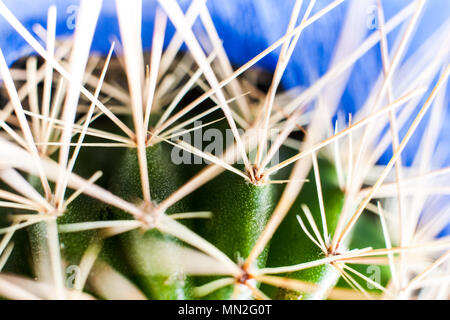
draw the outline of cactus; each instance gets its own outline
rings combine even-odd
[[[438,120],[445,107],[445,87],[450,72],[447,46],[439,46],[449,27],[437,29],[416,53],[402,60],[425,1],[416,1],[385,23],[381,3],[377,4],[380,28],[369,37],[340,51],[330,69],[309,88],[281,88],[281,80],[303,30],[332,11],[343,1],[333,1],[318,10],[312,0],[301,10],[302,0],[295,3],[285,35],[257,57],[234,71],[203,2],[194,0],[185,15],[175,0],[161,1],[155,12],[151,51],[142,50],[141,27],[135,20],[143,14],[141,2],[115,1],[122,45],[112,44],[107,56],[90,53],[102,1],[81,1],[74,35],[65,39],[55,38],[56,7],[49,7],[47,25],[36,33],[46,41],[44,48],[1,1],[0,13],[37,53],[9,66],[1,47],[0,64],[2,83],[0,158],[0,297],[10,299],[374,299],[447,298],[449,238],[437,236],[448,223],[444,196],[447,168],[433,169],[430,152],[440,153],[436,137],[441,127]],[[383,64],[379,83],[356,113],[344,118],[336,109],[344,90],[333,84],[346,81],[356,61],[379,42]],[[255,78],[263,79],[263,72],[254,65],[265,56],[281,47],[273,77],[263,90]],[[412,166],[402,166],[402,153],[419,125],[426,124]],[[408,26],[390,58],[386,35],[403,22]],[[190,27],[195,13],[200,15],[207,37],[197,37]],[[164,46],[168,20],[178,31]],[[388,148],[393,155],[385,165],[379,160]],[[349,43],[345,28],[339,41]],[[423,48],[436,51],[434,55],[423,55]],[[434,209],[444,215],[429,216]],[[355,14],[358,3],[348,11]],[[443,284],[432,281],[443,277]],[[180,49],[183,40],[188,50]]]

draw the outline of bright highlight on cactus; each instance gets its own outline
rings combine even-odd
[[[56,37],[57,8],[49,7],[46,26],[36,25],[31,34],[1,1],[0,14],[39,56],[28,56],[9,67],[0,47],[1,102],[0,119],[0,297],[7,299],[426,299],[448,299],[450,236],[437,237],[449,222],[448,189],[449,167],[433,167],[432,159],[449,152],[439,148],[437,137],[445,127],[440,119],[446,110],[446,91],[450,73],[448,35],[450,20],[440,27],[412,55],[406,55],[427,1],[416,0],[385,21],[382,3],[377,1],[378,28],[367,36],[352,33],[353,23],[344,24],[330,68],[309,87],[280,88],[291,57],[302,47],[302,32],[340,7],[344,0],[329,1],[324,7],[313,1],[294,0],[285,35],[247,63],[234,69],[204,1],[193,0],[185,13],[175,0],[160,0],[155,15],[151,51],[143,51],[141,18],[143,14],[141,1],[115,0],[121,41],[113,41],[106,57],[90,51],[102,5],[100,0],[80,2],[74,35],[68,38]],[[383,67],[365,103],[353,114],[343,115],[338,106],[353,67],[369,50],[379,49]],[[264,74],[255,64],[272,52],[279,54],[275,70],[265,89],[255,80]],[[419,126],[425,126],[412,166],[404,166],[401,156]],[[361,2],[349,1],[347,18],[356,24],[366,22],[358,16]],[[401,35],[391,49],[387,40],[390,32],[400,29]],[[388,149],[393,153],[385,166],[379,160]],[[169,25],[175,26],[176,33],[168,39]]]

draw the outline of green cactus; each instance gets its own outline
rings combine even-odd
[[[217,40],[209,34],[209,43],[213,49],[208,59],[197,39],[187,31],[181,34],[192,54],[178,53],[167,66],[162,45],[165,21],[162,11],[157,14],[154,42],[150,55],[150,68],[144,71],[138,26],[132,21],[141,9],[118,0],[123,54],[118,59],[91,57],[85,61],[98,13],[82,16],[85,33],[63,41],[61,47],[71,45],[80,58],[69,61],[70,74],[55,60],[52,65],[61,75],[38,70],[35,56],[28,59],[26,70],[29,100],[16,96],[18,84],[5,67],[0,70],[14,115],[2,104],[0,151],[0,280],[17,287],[31,278],[39,290],[30,290],[30,296],[40,292],[44,298],[143,298],[159,300],[186,299],[321,299],[413,297],[420,285],[420,272],[409,268],[407,251],[422,247],[406,236],[394,237],[392,231],[411,207],[400,194],[402,173],[395,159],[383,168],[376,164],[377,147],[394,139],[383,129],[393,121],[380,117],[388,114],[395,119],[395,108],[419,95],[418,90],[402,94],[398,101],[389,101],[388,107],[371,116],[369,107],[357,114],[358,121],[343,130],[343,122],[332,123],[334,111],[319,97],[326,86],[306,90],[299,95],[295,90],[276,94],[285,61],[281,58],[268,92],[261,92],[252,74],[238,78],[244,70],[233,71]],[[435,240],[418,221],[425,201],[412,199],[417,206],[408,225],[429,242],[423,246],[448,248],[448,239]],[[3,290],[0,286],[0,297],[10,299],[31,297],[23,291]],[[414,78],[440,74],[438,66],[423,73],[413,69]],[[187,27],[176,18],[178,11],[165,10],[178,29]],[[351,66],[343,63],[331,71],[330,81]],[[379,278],[371,278],[367,266],[373,265],[380,269]],[[446,70],[435,87],[439,90],[449,75]],[[50,60],[38,43],[31,43],[35,50]],[[433,257],[417,249],[416,253],[427,261]],[[49,94],[49,82],[52,90],[46,105],[38,99]],[[174,160],[176,152],[186,153],[188,158]],[[410,170],[425,175],[426,165]],[[409,132],[400,143],[407,143],[411,136]],[[285,55],[290,49],[279,42]],[[78,85],[85,78],[87,89]],[[388,176],[391,170],[397,170],[395,177]],[[400,226],[401,232],[407,233],[410,229]],[[212,63],[216,53],[220,63]],[[99,61],[106,65],[100,72]],[[437,96],[431,94],[429,104]]]

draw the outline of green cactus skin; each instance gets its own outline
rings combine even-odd
[[[386,248],[384,236],[379,218],[372,213],[365,211],[358,220],[355,226],[350,243],[349,248],[350,250],[371,247],[374,249]],[[378,283],[384,287],[386,287],[391,277],[390,267],[386,265],[371,265],[349,264],[350,267],[369,278],[375,279]],[[381,291],[360,277],[353,277],[363,288],[369,292],[378,293],[382,293]],[[340,278],[336,286],[341,287],[350,288],[349,284],[342,278]]]
[[[270,243],[270,249],[267,264],[268,267],[276,267],[292,265],[324,258],[324,254],[307,236],[300,227],[296,216],[300,215],[307,226],[307,220],[301,208],[301,204],[306,204],[309,208],[320,231],[322,232],[322,226],[319,206],[316,187],[314,180],[314,173],[312,169],[308,176],[309,182],[305,183],[297,199],[274,235]],[[334,166],[325,159],[319,158],[319,166],[328,230],[335,230],[344,200],[344,195],[337,185],[337,178]],[[334,286],[339,277],[338,271],[328,265],[324,265],[316,267],[282,275],[282,276],[314,283],[328,287]],[[318,295],[306,295],[302,293],[287,292],[286,290],[272,288],[274,287],[264,286],[264,290],[274,299],[322,298]]]
[[[10,242],[14,243],[13,249],[8,259],[3,267],[1,271],[4,272],[17,274],[25,276],[32,276],[32,271],[30,267],[31,261],[30,261],[31,254],[26,230],[16,230]],[[0,208],[0,228],[6,228],[10,226],[10,221],[8,221],[8,217],[13,214],[17,211],[13,209]],[[4,190],[10,190],[7,186],[0,182],[0,188]]]
[[[63,224],[76,223],[90,221],[106,220],[108,214],[107,207],[98,201],[94,199],[82,195],[71,203],[64,214],[60,217],[57,220],[58,225]],[[69,264],[78,265],[86,249],[94,242],[101,240],[98,230],[91,230],[87,231],[70,233],[60,233],[59,238],[62,245],[61,252]]]
[[[101,240],[100,239],[98,230],[90,230],[86,231],[69,233],[60,233],[59,237],[60,251],[66,267],[79,265],[84,253],[93,242]],[[56,225],[93,221],[105,220],[107,213],[107,207],[101,203],[94,199],[81,195],[69,205],[64,214],[57,218]],[[48,240],[49,228],[53,227],[51,222],[41,222],[28,227],[28,233],[33,262],[33,266],[39,266],[39,268],[49,268],[49,247]],[[37,276],[42,275],[42,271],[34,270]]]
[[[125,148],[107,148],[101,147],[94,150],[90,148],[81,148],[74,168],[74,172],[87,179],[93,175],[96,171],[101,170],[103,174],[95,183],[106,189],[110,188],[111,179],[115,174],[117,167],[117,163],[122,157],[125,152]],[[130,280],[136,282],[133,276],[133,272],[126,259],[121,247],[120,240],[116,237],[101,239],[98,234],[94,234],[95,239],[91,239],[94,241],[98,240],[102,242],[102,248],[98,258],[112,267]],[[121,130],[108,119],[109,118],[101,117],[92,122],[90,126],[96,129],[117,134],[121,134]],[[111,211],[110,207],[95,199],[89,198],[91,202],[96,203],[98,212],[102,214],[97,216],[98,220],[113,220],[115,217]],[[99,142],[105,142],[102,139],[87,135],[83,141],[92,143]],[[130,125],[132,120],[128,117],[120,117]],[[71,239],[76,241],[76,237]]]
[[[191,279],[174,274],[170,275],[155,275],[152,266],[158,258],[152,251],[157,241],[161,240],[179,243],[180,241],[170,236],[161,234],[158,230],[134,230],[120,235],[123,250],[139,284],[145,293],[152,299],[173,300],[190,299]],[[174,165],[170,158],[170,149],[166,146],[159,144],[147,148],[147,162],[149,174],[152,201],[158,203],[166,198],[186,181],[184,177],[185,173],[182,166]],[[136,149],[127,149],[117,169],[117,173],[112,182],[114,192],[125,199],[131,201],[135,201],[142,198],[138,161]],[[166,214],[191,211],[188,198],[177,203],[167,210]],[[112,209],[118,219],[129,218],[129,215],[116,209]]]
[[[198,190],[195,195],[195,201],[196,209],[202,211],[211,211],[213,215],[211,219],[198,221],[196,231],[203,237],[213,244],[233,260],[238,263],[247,257],[264,228],[274,208],[277,191],[275,185],[253,185],[236,174],[229,172],[225,172]],[[209,299],[229,299],[232,292],[232,286],[228,286],[207,297]],[[259,257],[257,263],[259,267],[264,267],[267,256],[267,247]]]

